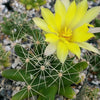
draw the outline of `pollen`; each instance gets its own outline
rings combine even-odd
[[[68,41],[70,41],[72,34],[72,30],[69,28],[66,27],[60,31],[59,36],[59,37],[67,40]]]

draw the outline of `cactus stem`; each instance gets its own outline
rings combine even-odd
[[[41,66],[41,70],[44,71],[45,70],[45,66]]]

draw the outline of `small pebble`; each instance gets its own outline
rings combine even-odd
[[[90,78],[93,78],[93,75],[91,73]]]
[[[91,83],[95,84],[93,85],[98,85],[100,83],[98,81],[94,81],[94,79]]]
[[[6,46],[5,49],[7,51],[11,51],[11,50],[10,46]]]

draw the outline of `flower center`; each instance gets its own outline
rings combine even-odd
[[[72,30],[69,28],[66,27],[60,31],[59,36],[61,38],[63,38],[67,40],[68,41],[70,41],[72,36]]]

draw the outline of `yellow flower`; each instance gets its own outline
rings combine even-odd
[[[71,4],[69,1],[70,0],[57,0],[55,6],[55,14],[52,13],[49,9],[45,8],[41,8],[41,12],[44,19],[39,18],[35,18],[33,19],[37,26],[41,28],[42,29],[48,33],[46,35],[45,33],[46,41],[50,43],[49,44],[46,48],[45,53],[45,55],[50,55],[54,53],[56,50],[57,56],[62,63],[64,63],[69,52],[71,52],[76,55],[80,58],[80,47],[84,48],[93,52],[100,54],[98,50],[91,45],[86,42],[88,40],[93,37],[94,37],[94,34],[89,32],[89,28],[87,27],[93,27],[93,25],[88,24],[98,15],[100,11],[100,7],[94,7],[90,9],[87,12],[88,7],[87,0],[84,0],[77,5],[76,4],[74,0]]]

